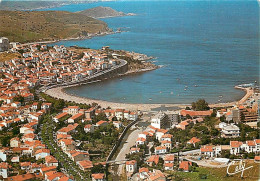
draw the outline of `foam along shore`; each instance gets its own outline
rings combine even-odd
[[[120,103],[112,102],[100,100],[91,99],[89,98],[81,97],[69,94],[64,91],[64,87],[55,87],[57,88],[52,88],[45,91],[46,94],[55,98],[62,99],[66,101],[70,101],[78,103],[88,104],[92,104],[94,102],[98,104],[102,107],[105,108],[110,107],[113,109],[121,108],[124,109],[132,110],[149,111],[152,109],[158,108],[164,106],[165,108],[170,107],[177,107],[181,109],[185,108],[186,106],[190,106],[190,104],[140,104]],[[253,92],[254,91],[249,88],[243,88],[235,87],[246,91],[245,95],[241,100],[232,102],[222,103],[211,104],[208,106],[213,107],[227,107],[236,105],[244,103],[253,93]]]

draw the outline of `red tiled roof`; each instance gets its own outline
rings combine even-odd
[[[171,155],[167,155],[164,157],[164,161],[174,161],[175,156],[173,154]]]
[[[243,143],[238,141],[230,141],[230,145],[232,148],[236,148],[240,147]]]
[[[126,161],[126,165],[134,165],[138,162],[136,160],[132,160],[130,161]]]
[[[260,161],[260,156],[255,156],[254,160],[259,161]]]
[[[7,169],[8,167],[8,163],[4,162],[1,162],[0,165],[0,169]]]
[[[25,181],[32,180],[36,178],[36,175],[31,173],[26,174],[20,175],[10,177],[9,176],[7,180],[18,181]]]
[[[187,171],[189,170],[189,166],[190,166],[193,164],[189,161],[182,161],[179,166],[179,168],[184,170]]]
[[[26,167],[31,165],[31,162],[21,162],[20,165],[22,167]]]
[[[159,155],[154,155],[150,156],[150,158],[146,161],[149,162],[153,162],[157,165],[159,161]]]
[[[256,146],[255,141],[249,140],[251,141],[246,141],[247,145],[250,146],[255,146],[255,144]]]
[[[195,137],[191,138],[188,142],[188,143],[193,144],[194,144],[201,141],[201,140]]]
[[[100,179],[104,179],[105,175],[106,174],[100,173],[96,173],[98,174],[92,174],[92,178],[96,179],[96,180]]]
[[[94,167],[93,166],[92,162],[88,160],[83,160],[85,161],[80,161],[78,162],[82,167],[86,169],[90,168]]]
[[[148,173],[149,171],[149,169],[145,167],[141,167],[143,168],[139,168],[139,173],[146,172]]]
[[[201,152],[213,152],[213,146],[206,145],[202,147],[201,146],[201,150],[200,148]]]
[[[212,113],[212,111],[208,110],[210,111],[199,111],[185,110],[181,110],[180,113],[183,117],[184,116],[189,115],[193,117],[194,116],[210,116]]]
[[[164,167],[173,167],[174,163],[164,163]]]

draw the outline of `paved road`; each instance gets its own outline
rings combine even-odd
[[[188,155],[200,153],[200,149],[196,149],[196,150],[187,151],[183,152],[180,152],[180,155]],[[176,154],[177,154],[177,153],[176,152]]]
[[[195,160],[191,159],[188,157],[182,157],[189,161],[196,163],[200,166],[214,168],[221,168],[229,166],[225,163],[218,162],[210,160]]]
[[[135,146],[135,142],[138,137],[138,134],[142,132],[142,130],[140,129],[136,129],[138,130],[134,130],[128,137],[122,148],[117,156],[115,160],[117,160],[115,161],[124,160],[127,153],[128,154],[130,151],[130,146],[131,148],[134,144]],[[117,174],[120,175],[122,174],[122,172],[124,165],[122,164],[123,165],[119,165]],[[133,129],[134,126],[133,126],[129,129]]]

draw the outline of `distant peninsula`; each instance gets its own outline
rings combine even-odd
[[[100,20],[95,19],[82,14],[68,12],[62,11],[12,11],[0,10],[0,36],[8,37],[10,41],[17,41],[23,43],[29,42],[44,41],[56,41],[64,39],[69,39],[86,38],[106,34],[113,33],[112,29],[109,29],[106,23]]]
[[[78,14],[82,14],[90,17],[98,19],[99,18],[107,18],[112,17],[129,16],[133,16],[136,14],[132,13],[126,13],[117,11],[109,7],[106,7],[101,6],[93,8],[77,12]]]

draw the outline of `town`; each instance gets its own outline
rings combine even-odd
[[[241,159],[259,169],[260,155],[259,114],[259,87],[254,83],[241,85],[237,87],[246,90],[251,93],[232,106],[210,106],[204,99],[200,99],[188,106],[175,110],[146,111],[123,108],[102,107],[96,103],[86,104],[62,100],[45,94],[45,90],[58,86],[73,86],[105,79],[125,73],[128,62],[117,54],[109,54],[108,47],[104,47],[100,50],[82,49],[75,47],[56,46],[51,47],[44,44],[33,44],[23,45],[19,43],[9,43],[8,38],[0,38],[0,51],[8,51],[8,53],[19,53],[18,57],[1,62],[0,79],[0,120],[0,139],[1,143],[0,154],[0,180],[35,180],[60,181],[83,180],[101,181],[110,180],[158,181],[167,180],[181,180],[187,174],[200,171],[201,168],[212,168],[217,169],[226,168],[232,160]],[[212,175],[206,173],[198,174],[199,179],[210,179]],[[257,176],[248,180],[258,180]]]

